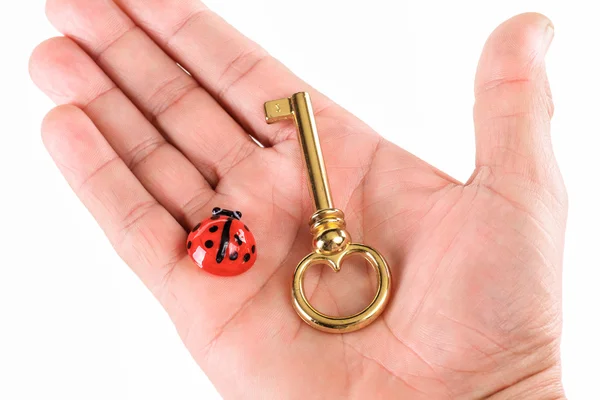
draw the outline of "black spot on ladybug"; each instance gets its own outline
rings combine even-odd
[[[187,246],[188,250],[189,249],[191,248],[192,242],[190,241],[188,241]]]
[[[251,249],[251,250],[254,255],[256,248],[256,247],[254,244]]]
[[[244,262],[248,262],[249,261],[251,256],[250,255],[249,253],[246,253],[243,258]]]
[[[198,223],[192,230],[192,232],[194,232],[198,230],[201,225],[201,223]]]
[[[218,226],[215,225],[211,227],[210,226],[209,231],[213,233],[217,231],[218,230]]]
[[[241,246],[243,242],[242,241],[238,235],[236,233],[234,236],[235,241],[236,239],[237,244]]]
[[[205,243],[205,247],[209,249],[213,247],[214,243],[212,240],[207,240]]]
[[[231,261],[235,261],[238,257],[238,253],[236,252],[234,252],[230,254],[229,258]]]
[[[244,226],[244,227],[246,231],[250,232],[249,228],[245,225]]]

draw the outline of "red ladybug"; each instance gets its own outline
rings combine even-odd
[[[241,222],[242,212],[226,210],[217,207],[212,210],[212,217],[203,221],[193,228],[188,237],[187,245],[188,253],[192,259],[199,267],[212,274],[222,276],[235,276],[243,273],[253,266],[257,258],[255,238],[246,225]]]

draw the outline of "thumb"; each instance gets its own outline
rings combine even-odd
[[[478,67],[475,86],[476,99],[474,110],[474,117],[476,136],[476,171],[472,180],[483,179],[494,182],[518,179],[552,191],[562,191],[562,182],[552,151],[550,137],[550,122],[553,112],[551,95],[546,75],[544,58],[554,35],[553,25],[544,15],[529,13],[516,16],[500,25],[492,34],[485,45]]]

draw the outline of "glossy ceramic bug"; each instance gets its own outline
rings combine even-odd
[[[213,209],[212,216],[198,224],[189,234],[187,244],[188,254],[199,267],[212,274],[222,276],[235,276],[243,273],[252,267],[256,260],[257,256],[255,238],[248,228],[241,220],[241,212],[222,209],[217,207]]]

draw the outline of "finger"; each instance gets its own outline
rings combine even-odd
[[[55,162],[75,192],[97,221],[118,253],[159,300],[174,321],[182,337],[191,350],[203,349],[225,323],[254,295],[264,282],[264,275],[271,274],[277,282],[270,291],[266,290],[260,294],[276,299],[283,298],[274,289],[282,284],[286,278],[285,274],[253,269],[238,279],[232,278],[224,279],[206,274],[192,263],[187,254],[186,244],[187,233],[174,219],[144,188],[110,146],[87,116],[75,106],[59,106],[45,118],[42,129],[44,142]],[[287,315],[277,315],[274,320],[283,318]]]
[[[187,156],[213,186],[234,166],[258,148],[247,134],[197,82],[185,72],[141,30],[112,1],[50,0],[47,7],[49,19],[64,34],[74,38],[96,61],[107,74],[164,133],[171,142]]]
[[[266,126],[264,117],[263,102],[288,96],[299,91],[307,91],[311,93],[316,116],[330,116],[338,118],[352,118],[324,96],[315,91],[257,45],[232,27],[198,0],[182,0],[175,2],[167,0],[118,0],[117,2],[139,26],[146,30],[155,40],[193,75],[248,131],[253,133],[264,144],[273,145],[292,137],[296,133],[286,124],[279,126]],[[329,130],[322,130],[321,134],[325,137],[337,133]],[[168,12],[156,12],[159,10],[168,10]]]
[[[170,212],[181,223],[188,228],[196,224],[198,215],[214,195],[212,188],[189,160],[170,144],[103,72],[84,51],[68,38],[55,38],[44,42],[34,50],[31,58],[30,69],[33,80],[56,104],[73,104],[83,109],[119,156],[154,198]],[[186,184],[180,185],[180,178],[185,176]]]
[[[553,179],[553,174],[555,170],[550,140],[550,121],[553,111],[552,102],[546,75],[544,58],[553,37],[554,30],[550,21],[542,15],[530,13],[517,16],[505,22],[493,32],[485,46],[479,65],[476,80],[476,101],[474,109],[477,149],[477,166],[479,170],[487,168],[496,176],[520,176],[539,184]]]
[[[297,155],[298,147],[286,145],[292,143],[297,134],[294,125],[285,123],[269,125],[265,123],[263,103],[268,100],[289,96],[293,93],[305,90],[310,92],[320,133],[322,149],[329,164],[330,179],[340,204],[345,204],[363,180],[367,165],[380,156],[381,137],[356,118],[311,88],[253,42],[245,37],[197,0],[184,0],[173,2],[162,0],[118,0],[117,2],[135,22],[153,37],[155,41],[190,72],[246,129],[263,143],[269,145],[277,145],[277,150],[287,158]],[[432,170],[430,166],[403,150],[396,150],[394,163],[399,170]],[[346,151],[351,152],[351,158],[347,157]],[[336,182],[344,182],[336,188]],[[358,153],[352,149],[362,149]]]
[[[184,245],[186,232],[173,218],[144,188],[104,139],[100,133],[86,115],[79,109],[73,106],[61,106],[50,112],[43,122],[42,133],[44,142],[49,152],[72,188],[97,221],[119,254],[134,270],[147,285],[152,287],[159,283],[170,270],[180,263],[186,254]]]

